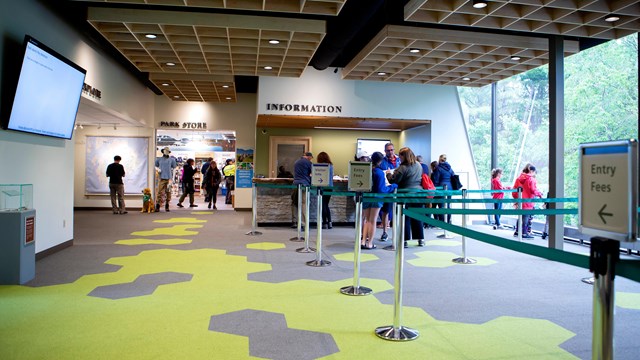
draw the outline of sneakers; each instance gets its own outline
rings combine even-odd
[[[181,208],[185,208],[184,207],[180,202],[179,204],[178,202],[177,207]]]
[[[211,209],[212,208],[212,204],[210,203],[208,203],[208,208]]]
[[[195,204],[190,204],[189,206],[190,208],[197,207],[199,206]]]
[[[425,245],[425,244],[424,240],[420,239],[418,241],[418,246],[420,247],[424,247]]]
[[[155,207],[155,212],[160,212],[160,204],[156,204]]]
[[[535,237],[529,234],[526,234],[521,237],[524,239],[532,239]]]
[[[328,222],[327,227],[328,229],[332,229],[333,228],[332,223],[333,222]]]
[[[121,214],[128,214],[128,211],[123,211],[121,212],[119,213]]]
[[[169,207],[169,203],[167,202],[165,205],[165,211],[168,212],[170,211]]]
[[[381,235],[380,241],[387,241],[388,237],[388,234],[385,232],[383,232],[382,237]]]
[[[409,246],[408,247],[408,242],[406,241],[404,241],[404,248],[408,248]]]

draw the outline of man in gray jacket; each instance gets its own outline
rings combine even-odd
[[[156,206],[155,211],[159,213],[160,205],[164,202],[165,204],[165,211],[169,213],[169,204],[171,197],[171,193],[170,182],[173,176],[173,171],[177,166],[175,158],[168,155],[172,152],[166,146],[162,151],[163,156],[156,159],[154,167],[159,168],[159,184],[156,199]]]

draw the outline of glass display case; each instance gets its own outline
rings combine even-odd
[[[0,211],[20,211],[29,209],[33,209],[33,184],[0,184]]]

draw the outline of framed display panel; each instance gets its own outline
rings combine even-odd
[[[149,186],[148,176],[149,166],[149,137],[122,137],[86,136],[85,183],[85,195],[94,195],[109,194],[109,180],[106,176],[106,167],[113,162],[114,155],[120,155],[122,158],[121,163],[124,167],[126,175],[123,179],[125,188],[125,194],[140,194],[143,189]]]

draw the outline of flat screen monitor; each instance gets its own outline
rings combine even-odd
[[[24,53],[18,82],[9,119],[2,125],[6,129],[65,139],[71,139],[73,132],[77,113],[86,73],[85,70],[38,41],[27,34],[24,44]]]
[[[359,155],[371,157],[374,152],[380,152],[384,155],[385,144],[389,143],[391,141],[388,139],[374,139],[358,138],[357,140],[356,157],[361,156]]]

